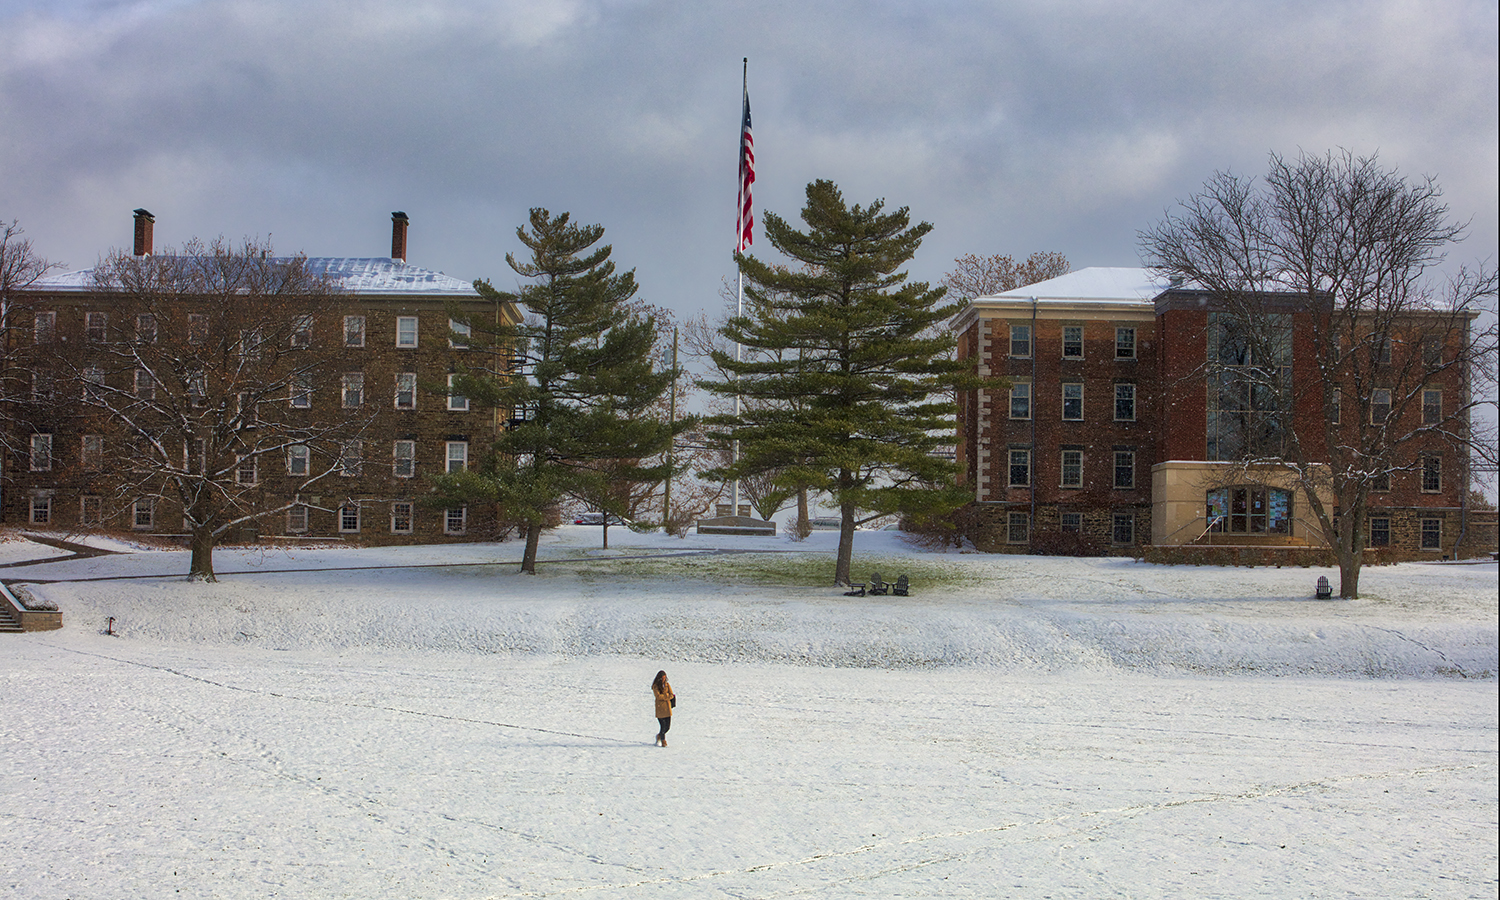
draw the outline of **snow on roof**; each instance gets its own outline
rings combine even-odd
[[[1166,281],[1155,276],[1147,269],[1136,267],[1087,267],[1064,275],[995,295],[975,298],[976,303],[993,301],[1029,303],[1034,296],[1039,301],[1102,302],[1127,302],[1149,304],[1170,286]]]
[[[342,289],[354,294],[377,295],[418,295],[432,297],[478,297],[471,283],[438,272],[410,265],[400,260],[388,258],[307,258],[307,268],[313,275],[327,275]],[[34,285],[34,289],[60,291],[86,291],[94,288],[93,268],[44,277]]]

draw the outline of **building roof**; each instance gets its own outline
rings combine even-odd
[[[307,261],[308,270],[315,275],[326,275],[343,290],[353,294],[372,295],[420,296],[430,298],[472,298],[480,296],[471,283],[434,271],[410,265],[400,260],[389,258],[341,258],[309,257]],[[78,292],[94,290],[93,268],[47,276],[35,283],[31,289],[43,291]]]
[[[1049,301],[1076,302],[1138,303],[1145,305],[1153,303],[1156,297],[1169,287],[1168,282],[1139,267],[1087,267],[1064,275],[995,295],[974,298],[977,304],[989,301],[1030,303],[1033,297],[1040,303]]]

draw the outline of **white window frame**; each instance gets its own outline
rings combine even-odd
[[[396,501],[391,503],[391,534],[414,534],[415,505],[409,501]],[[401,527],[403,513],[404,517],[405,527]]]
[[[1125,422],[1132,422],[1138,419],[1136,384],[1131,382],[1119,382],[1114,385],[1114,421]],[[1128,415],[1121,416],[1122,403],[1128,404]]]
[[[460,472],[467,471],[469,441],[446,441],[445,446],[445,471],[450,474]]]
[[[137,314],[135,328],[137,342],[147,344],[156,344],[158,339],[158,329],[155,315],[150,313]]]
[[[99,471],[103,469],[105,461],[104,446],[104,436],[99,434],[85,434],[80,437],[80,465],[84,471]]]
[[[1006,543],[1012,545],[1021,545],[1028,544],[1030,540],[1030,517],[1028,513],[1013,511],[1007,514],[1006,531]]]
[[[234,474],[234,480],[237,485],[246,486],[251,486],[258,483],[258,458],[253,454],[248,454],[237,458]]]
[[[132,530],[150,530],[154,528],[155,497],[143,497],[135,500],[132,504],[131,514]]]
[[[150,402],[155,400],[156,381],[150,371],[145,369],[135,369],[133,373],[133,388],[135,396],[140,399]]]
[[[1137,359],[1137,328],[1128,326],[1117,326],[1115,330],[1115,360],[1132,360]]]
[[[467,397],[463,395],[454,393],[454,381],[457,376],[456,374],[448,374],[447,379],[448,392],[447,401],[447,407],[449,411],[469,411],[469,402]]]
[[[312,382],[310,376],[303,374],[292,376],[289,382],[289,407],[296,409],[309,409],[313,406],[311,400],[312,390]]]
[[[108,333],[108,313],[95,311],[85,313],[85,340],[90,343],[103,343],[107,341]]]
[[[288,447],[287,456],[287,475],[295,477],[306,477],[310,472],[310,449],[307,445],[297,444]]]
[[[1006,479],[1008,487],[1017,488],[1030,488],[1034,475],[1030,448],[1010,447],[1006,457]],[[1024,467],[1026,475],[1024,481],[1017,481],[1014,477],[1016,469]]]
[[[1130,546],[1136,544],[1136,518],[1133,512],[1116,512],[1111,515],[1111,544],[1115,546]],[[1128,532],[1128,540],[1120,540],[1122,525]]]
[[[86,527],[97,527],[103,524],[103,512],[102,497],[98,495],[81,495],[80,500],[80,505],[79,524]]]
[[[312,315],[298,315],[293,318],[292,329],[289,338],[289,346],[293,348],[307,348],[311,346],[312,340],[312,332],[314,320]]]
[[[1426,517],[1419,520],[1419,549],[1426,551],[1441,551],[1443,547],[1442,535],[1443,531],[1443,519]],[[1430,536],[1435,541],[1430,546],[1428,542]]]
[[[48,344],[54,341],[56,336],[56,311],[37,311],[35,315],[33,326],[33,343],[38,344]]]
[[[338,465],[338,474],[342,477],[358,477],[362,471],[363,442],[358,439],[349,439],[340,442]]]
[[[30,471],[37,472],[53,471],[53,435],[49,433],[33,433],[30,439],[30,457],[29,461]]]
[[[1442,397],[1444,392],[1440,389],[1423,389],[1421,396],[1422,406],[1422,424],[1425,426],[1440,425],[1443,419],[1442,410],[1443,406]]]
[[[1034,336],[1030,324],[1010,324],[1009,329],[1008,357],[1014,359],[1030,359],[1034,352]],[[1025,351],[1018,354],[1017,349],[1024,342]]]
[[[393,445],[393,477],[404,478],[410,478],[415,476],[416,440],[394,440]]]
[[[417,405],[417,374],[412,372],[400,372],[395,374],[394,408],[400,410],[415,410]]]
[[[364,315],[346,315],[344,319],[344,347],[364,347],[366,343],[366,321]]]
[[[1112,487],[1116,490],[1135,490],[1137,478],[1136,451],[1132,450],[1115,450],[1112,455],[1113,459],[1113,466],[1111,476]],[[1122,484],[1120,476],[1123,470],[1129,470],[1129,484]]]
[[[1422,454],[1419,458],[1419,484],[1420,492],[1426,494],[1436,494],[1441,493],[1443,488],[1442,465],[1442,456],[1437,454]]]
[[[1061,385],[1061,396],[1062,404],[1061,415],[1063,421],[1083,421],[1084,415],[1084,384],[1080,382],[1066,382]],[[1076,404],[1076,414],[1069,416],[1069,407],[1070,401]],[[1070,398],[1069,394],[1072,389],[1076,389],[1076,396]]]
[[[286,527],[286,532],[294,534],[307,532],[309,528],[310,515],[308,506],[300,503],[287,508]]]
[[[50,492],[41,492],[31,495],[29,505],[29,523],[35,525],[50,525],[53,497]]]
[[[341,377],[341,403],[343,409],[356,409],[362,407],[363,403],[365,378],[362,372],[346,373]]]
[[[419,339],[419,316],[397,316],[396,321],[396,347],[406,349],[417,348]]]
[[[1062,359],[1084,359],[1084,325],[1063,325],[1062,330]],[[1069,335],[1070,331],[1077,331],[1077,342],[1070,340]],[[1068,352],[1076,346],[1076,353]]]
[[[444,535],[461,535],[467,533],[467,506],[444,509]]]
[[[1083,451],[1079,449],[1066,449],[1060,451],[1060,470],[1059,483],[1060,487],[1070,489],[1083,488]],[[1070,469],[1075,476],[1070,480]]]
[[[449,341],[449,348],[454,349],[466,350],[471,348],[472,327],[467,323],[449,319],[450,336]]]
[[[360,504],[356,502],[350,502],[341,505],[337,511],[338,529],[339,533],[350,534],[360,533],[362,513]]]
[[[1383,424],[1390,419],[1392,404],[1392,392],[1388,389],[1372,389],[1370,393],[1370,424],[1375,425]]]
[[[1031,385],[1029,381],[1018,381],[1013,382],[1010,387],[1008,405],[1009,418],[1013,420],[1028,420],[1032,418],[1032,406]]]

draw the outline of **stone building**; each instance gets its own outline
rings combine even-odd
[[[1257,377],[1290,385],[1317,372],[1312,326],[1329,322],[1330,300],[1298,294],[1256,294],[1257,314],[1272,324],[1265,335],[1251,336],[1206,293],[1158,281],[1140,268],[1089,268],[1000,295],[977,298],[954,321],[960,358],[972,359],[980,373],[1007,379],[1007,389],[964,393],[959,398],[958,457],[961,479],[975,497],[966,517],[971,538],[985,549],[1025,552],[1059,544],[1135,555],[1148,547],[1314,548],[1325,545],[1322,530],[1289,473],[1274,465],[1246,466],[1246,458],[1274,459],[1290,416],[1309,440],[1323,441],[1325,417],[1350,434],[1356,422],[1338,423],[1338,396],[1329,408],[1319,391],[1285,390],[1282,400],[1271,399]],[[1411,460],[1401,460],[1370,495],[1367,546],[1420,554],[1452,555],[1466,528],[1469,456],[1461,446],[1435,435],[1415,443]],[[1467,401],[1462,366],[1419,378],[1420,393],[1391,422],[1414,430]],[[1452,361],[1456,347],[1399,347],[1381,364],[1393,370],[1422,363],[1415,353]],[[1375,365],[1373,396],[1391,402]],[[1327,459],[1323,443],[1307,448],[1314,459]]]
[[[428,474],[465,469],[485,452],[512,412],[482,407],[444,389],[462,367],[504,371],[505,348],[464,338],[465,327],[450,320],[456,313],[504,327],[520,320],[516,307],[483,299],[470,283],[409,264],[406,260],[408,217],[393,213],[390,257],[305,259],[306,272],[333,290],[319,302],[286,312],[293,322],[288,340],[318,361],[281,393],[261,402],[279,423],[297,425],[328,440],[278,446],[275,451],[246,456],[230,481],[247,508],[274,509],[223,540],[355,540],[366,543],[410,543],[486,539],[496,535],[499,511],[491,508],[437,509],[422,504]],[[7,523],[62,530],[119,529],[164,536],[184,534],[183,504],[167,490],[120,498],[116,487],[128,454],[88,408],[60,402],[47,382],[50,360],[71,358],[74,373],[97,371],[98,386],[150,399],[159,386],[122,368],[89,370],[88,353],[146,344],[187,354],[200,338],[193,299],[180,297],[148,314],[125,307],[123,298],[98,288],[94,269],[46,277],[14,300],[8,312],[6,350],[9,368],[33,368],[30,403],[19,403],[4,461],[3,517]],[[136,210],[134,256],[151,255],[154,219],[148,211]],[[184,446],[183,471],[213,466]]]

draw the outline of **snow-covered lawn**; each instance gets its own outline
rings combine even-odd
[[[806,541],[651,536],[610,529],[612,551],[597,551],[598,528],[564,527],[548,541],[538,577],[516,575],[519,545],[219,552],[219,585],[185,583],[185,553],[141,552],[0,570],[61,607],[63,631],[0,637],[0,887],[14,897],[728,897],[1495,897],[1497,893],[1497,566],[1418,564],[1366,569],[1359,602],[1309,600],[1319,569],[1163,568],[1129,562],[920,552],[891,532],[859,535],[855,573],[912,574],[913,597],[848,598],[830,587],[832,533]],[[665,667],[680,698],[668,749],[655,748],[649,679]]]

